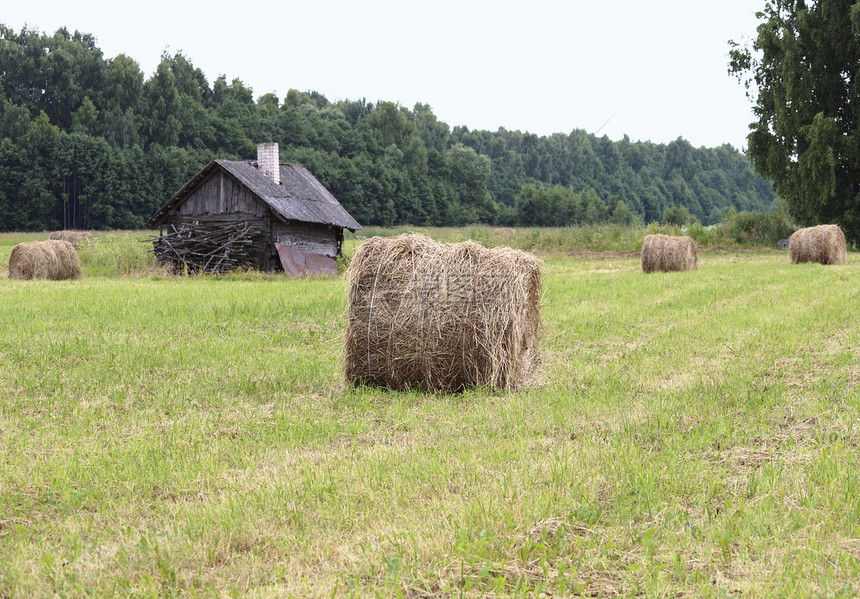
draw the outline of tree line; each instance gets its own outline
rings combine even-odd
[[[410,109],[388,101],[330,100],[318,92],[290,90],[283,99],[270,92],[257,97],[240,79],[220,76],[211,84],[183,53],[164,54],[154,73],[147,79],[134,59],[123,54],[106,59],[92,35],[60,29],[52,35],[24,28],[17,32],[0,23],[0,230],[18,230],[138,228],[199,169],[212,159],[254,159],[258,141],[278,141],[283,162],[303,163],[361,224],[437,226],[472,224],[560,226],[606,222],[630,223],[663,221],[681,209],[704,225],[719,221],[727,211],[770,211],[776,199],[771,185],[754,173],[746,157],[730,145],[698,149],[682,138],[663,144],[599,137],[581,130],[544,136],[501,128],[494,132],[445,124],[423,103]]]

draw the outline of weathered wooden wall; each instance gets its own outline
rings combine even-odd
[[[291,247],[295,250],[327,256],[334,259],[338,252],[338,229],[331,227],[312,223],[294,222],[287,224],[280,222],[274,222],[274,240]]]
[[[245,214],[259,217],[263,217],[268,207],[261,202],[247,189],[222,172],[217,172],[206,181],[178,207],[178,213],[187,216],[201,216],[223,214]]]

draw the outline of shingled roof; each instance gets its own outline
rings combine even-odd
[[[152,228],[161,224],[169,211],[179,205],[219,168],[244,186],[272,209],[274,213],[285,220],[307,222],[346,228],[354,232],[362,228],[346,211],[332,194],[303,166],[296,164],[279,164],[280,184],[275,183],[256,167],[256,161],[244,161],[214,160],[205,166],[179,190],[147,221],[146,226]]]

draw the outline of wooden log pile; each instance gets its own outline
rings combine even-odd
[[[201,273],[221,274],[240,268],[255,268],[259,266],[259,258],[256,254],[254,237],[262,233],[249,222],[237,222],[235,223],[185,223],[178,225],[169,225],[169,229],[165,234],[150,239],[154,245],[152,251],[162,265],[171,267],[175,273],[194,275]]]

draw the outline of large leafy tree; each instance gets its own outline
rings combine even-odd
[[[790,213],[802,224],[839,223],[853,243],[860,242],[860,50],[860,0],[768,0],[762,12],[756,13],[760,20],[756,39],[747,47],[731,42],[729,70],[745,83],[750,95],[757,94],[753,111],[758,120],[750,125],[749,155],[758,173],[772,180],[776,191],[787,201]]]

